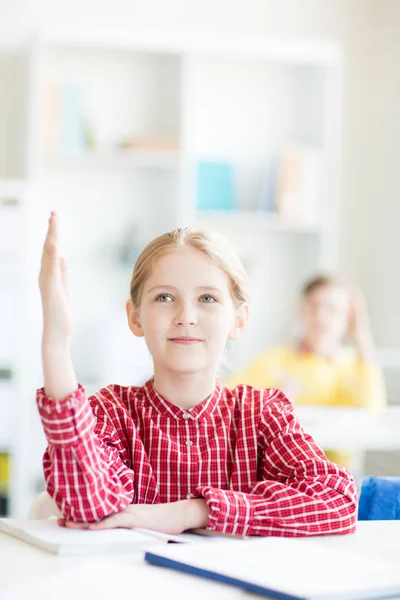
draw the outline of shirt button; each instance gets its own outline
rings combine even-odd
[[[187,412],[183,412],[183,419],[188,420],[190,418],[190,414]]]
[[[187,499],[191,499],[195,496],[191,493],[187,493],[186,497]]]
[[[186,446],[192,446],[193,444],[194,443],[190,440],[188,440],[185,442]]]

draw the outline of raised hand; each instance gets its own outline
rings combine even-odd
[[[50,216],[48,230],[43,250],[39,280],[43,311],[43,338],[46,343],[58,345],[67,343],[70,339],[72,322],[67,282],[67,270],[65,261],[59,254],[58,215],[53,211]]]
[[[355,345],[361,358],[371,361],[374,360],[374,347],[367,309],[367,305],[365,299],[359,290],[353,288],[349,290],[349,295],[350,301],[349,306],[348,335]]]
[[[70,355],[70,344],[72,321],[67,282],[67,273],[65,261],[59,254],[58,223],[57,213],[52,212],[49,219],[49,226],[43,250],[39,280],[43,312],[43,327],[42,350],[43,366],[46,394],[58,400],[67,396],[77,388],[77,382]]]

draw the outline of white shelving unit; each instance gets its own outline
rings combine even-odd
[[[3,52],[0,64],[8,77],[20,106],[18,114],[9,97],[7,119],[4,106],[0,106],[0,188],[23,186],[23,232],[21,240],[25,260],[20,279],[29,308],[22,314],[21,323],[30,336],[20,333],[17,380],[21,383],[18,405],[20,409],[13,451],[13,490],[11,513],[23,516],[37,491],[35,483],[41,472],[41,455],[44,446],[34,404],[35,387],[41,384],[40,349],[41,324],[37,277],[41,250],[49,211],[55,207],[60,213],[64,251],[69,265],[76,326],[74,360],[79,377],[92,390],[116,377],[111,364],[123,364],[127,374],[135,372],[135,361],[147,370],[149,356],[128,336],[113,346],[129,287],[130,274],[136,254],[149,239],[176,226],[193,225],[218,229],[230,239],[248,267],[253,308],[248,334],[231,355],[233,365],[242,365],[267,344],[291,333],[289,320],[299,283],[320,269],[336,267],[338,235],[341,57],[337,46],[288,41],[173,38],[126,33],[88,32],[73,35],[54,32],[40,35],[16,60]],[[262,187],[272,163],[292,143],[319,149],[320,182],[312,219],[299,213],[291,218],[261,208]],[[200,162],[227,164],[235,176],[236,210],[197,210],[197,170]],[[16,142],[10,134],[10,123],[24,123]],[[132,348],[131,364],[126,358]]]

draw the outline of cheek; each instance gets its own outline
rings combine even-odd
[[[230,312],[220,311],[215,311],[211,314],[211,310],[202,321],[203,323],[202,329],[204,330],[204,333],[209,333],[211,337],[227,337],[231,330],[234,324],[234,319],[233,314],[230,314]]]
[[[160,307],[154,306],[149,306],[142,314],[141,323],[146,338],[148,337],[154,339],[162,337],[165,330],[169,325],[170,321],[169,311],[164,308],[160,310]]]

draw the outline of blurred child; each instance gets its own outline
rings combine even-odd
[[[229,380],[226,385],[231,388],[241,382],[258,388],[279,387],[298,405],[312,405],[379,408],[385,405],[386,401],[382,373],[376,361],[373,342],[365,302],[360,293],[355,290],[350,290],[333,277],[323,275],[310,280],[303,288],[299,305],[300,335],[296,342],[273,348],[267,351],[240,373]],[[330,458],[350,467],[351,457],[347,453],[327,452]],[[353,347],[346,347],[343,342],[346,335]]]
[[[292,404],[281,391],[238,386],[232,391],[222,386],[216,376],[227,339],[237,340],[245,329],[249,308],[243,267],[227,243],[221,238],[191,228],[179,229],[156,238],[143,250],[134,267],[127,307],[128,324],[133,334],[145,339],[154,361],[154,377],[141,386],[108,385],[88,399],[83,387],[77,382],[70,355],[71,317],[68,298],[65,263],[58,255],[57,215],[52,213],[43,253],[40,281],[44,321],[42,353],[45,386],[37,392],[38,407],[48,442],[44,460],[44,470],[47,490],[65,518],[59,524],[96,529],[119,527],[143,527],[171,533],[197,528],[234,534],[293,536],[351,532],[355,529],[357,502],[354,480],[346,470],[328,461],[311,437],[304,433],[295,415]]]

